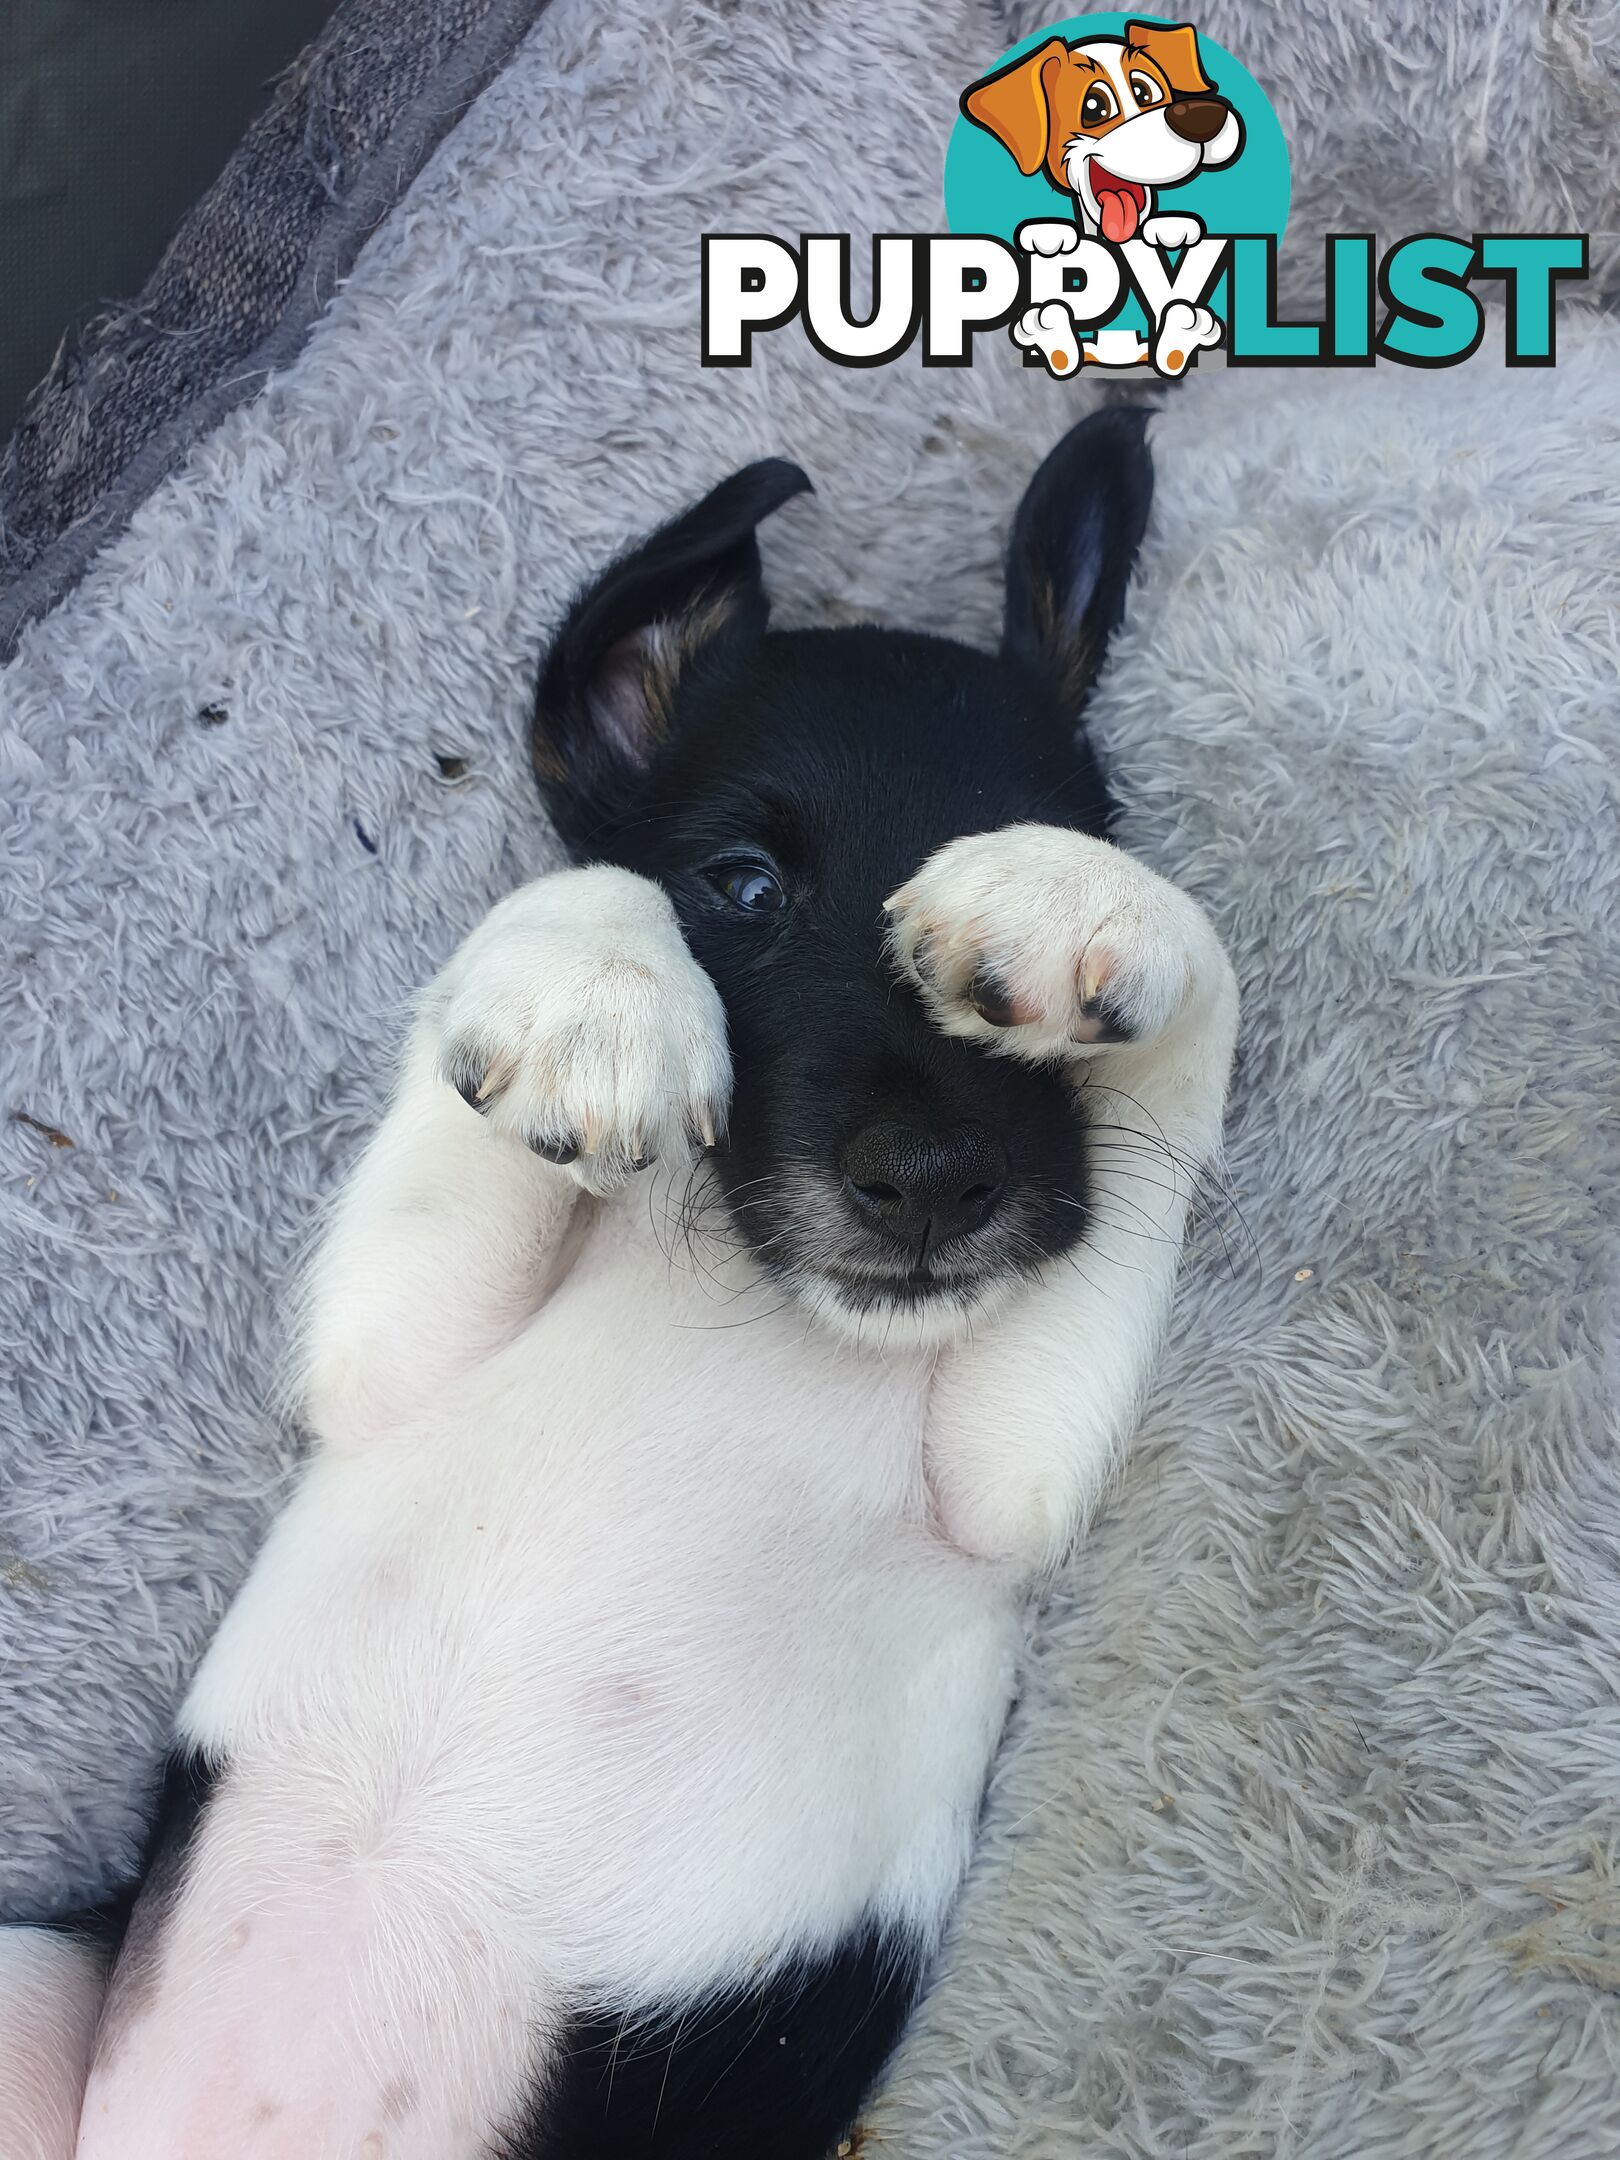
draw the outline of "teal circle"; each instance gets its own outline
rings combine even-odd
[[[1156,203],[1166,211],[1196,214],[1211,234],[1273,234],[1281,240],[1290,204],[1291,174],[1287,145],[1271,105],[1255,79],[1223,47],[1199,33],[1199,45],[1206,72],[1221,96],[1235,107],[1245,128],[1245,142],[1237,158],[1227,167],[1198,172],[1180,186],[1156,191]],[[1028,219],[1058,219],[1070,214],[1069,199],[1055,190],[1041,173],[1023,176],[1012,156],[995,137],[959,113],[948,144],[944,170],[946,224],[952,233],[992,234],[1011,243],[1018,225]],[[1063,19],[1020,41],[972,79],[979,80],[1058,36],[1073,44],[1093,37],[1122,35],[1128,24],[1154,20],[1135,12],[1098,14]]]

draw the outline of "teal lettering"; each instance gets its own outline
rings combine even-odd
[[[1443,366],[1462,360],[1475,350],[1483,333],[1483,314],[1479,301],[1465,283],[1476,260],[1474,246],[1456,238],[1434,234],[1418,236],[1395,245],[1386,256],[1379,283],[1389,309],[1378,340],[1379,352],[1410,365]]]

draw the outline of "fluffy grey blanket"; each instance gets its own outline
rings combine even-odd
[[[868,2127],[870,2149],[923,2160],[1057,2160],[1067,2154],[1590,2157],[1612,2150],[1620,2047],[1620,1495],[1603,1394],[1613,1375],[1617,843],[1620,333],[1570,323],[1554,375],[1503,371],[1494,345],[1452,375],[1196,375],[1154,424],[1162,489],[1144,574],[1095,719],[1139,849],[1202,895],[1232,941],[1248,1008],[1229,1177],[1189,1256],[1172,1353],[1123,1488],[1044,1612],[946,1967]],[[128,1853],[166,1719],[280,1491],[292,1449],[266,1413],[281,1294],[302,1238],[376,1112],[405,999],[494,896],[551,859],[521,753],[534,650],[574,580],[603,553],[750,455],[787,451],[821,486],[766,542],[784,620],[888,619],[988,636],[1006,512],[1080,396],[987,350],[972,371],[835,371],[795,335],[764,341],[751,372],[697,367],[696,233],[924,227],[938,221],[938,151],[956,89],[1020,28],[959,0],[803,10],[651,0],[630,19],[559,0],[374,240],[297,363],[196,447],[0,677],[0,1347],[0,1897],[15,1916],[95,1891]],[[1234,4],[1207,17],[1265,77],[1262,47],[1294,52],[1301,20]],[[1528,126],[1521,13],[1490,8],[1475,27],[1518,58],[1510,111]],[[1444,99],[1392,72],[1431,131]]]

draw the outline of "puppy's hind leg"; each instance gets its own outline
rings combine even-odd
[[[512,1881],[480,1882],[477,1844],[456,1839],[479,1779],[404,1787],[399,1780],[355,1781],[333,1748],[315,1757],[270,1748],[250,1763],[218,1766],[189,1751],[171,1766],[168,1812],[105,1999],[73,2155],[80,2160],[475,2160],[520,2092],[548,2019],[546,1991],[527,1963]],[[14,2159],[0,2125],[0,2160]]]
[[[647,879],[599,866],[541,878],[498,904],[425,993],[392,1107],[339,1202],[304,1288],[298,1400],[318,1436],[341,1447],[375,1439],[509,1339],[542,1299],[581,1190],[605,1194],[654,1157],[667,1161],[713,1139],[729,1100],[729,1059],[719,995],[688,952],[667,897]]]
[[[104,1958],[99,1948],[78,1935],[40,1927],[0,1927],[0,2160],[73,2160],[94,2034],[104,1988]]]

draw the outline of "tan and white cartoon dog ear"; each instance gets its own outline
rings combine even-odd
[[[1170,26],[1140,22],[1129,22],[1124,33],[1127,48],[1138,50],[1157,66],[1177,97],[1207,94],[1214,87],[1203,72],[1195,28],[1186,24]]]
[[[1046,160],[1051,130],[1046,71],[1052,62],[1066,57],[1068,48],[1062,38],[1055,38],[1006,68],[971,85],[963,95],[960,108],[969,119],[996,137],[1015,159],[1025,176],[1036,174]]]

